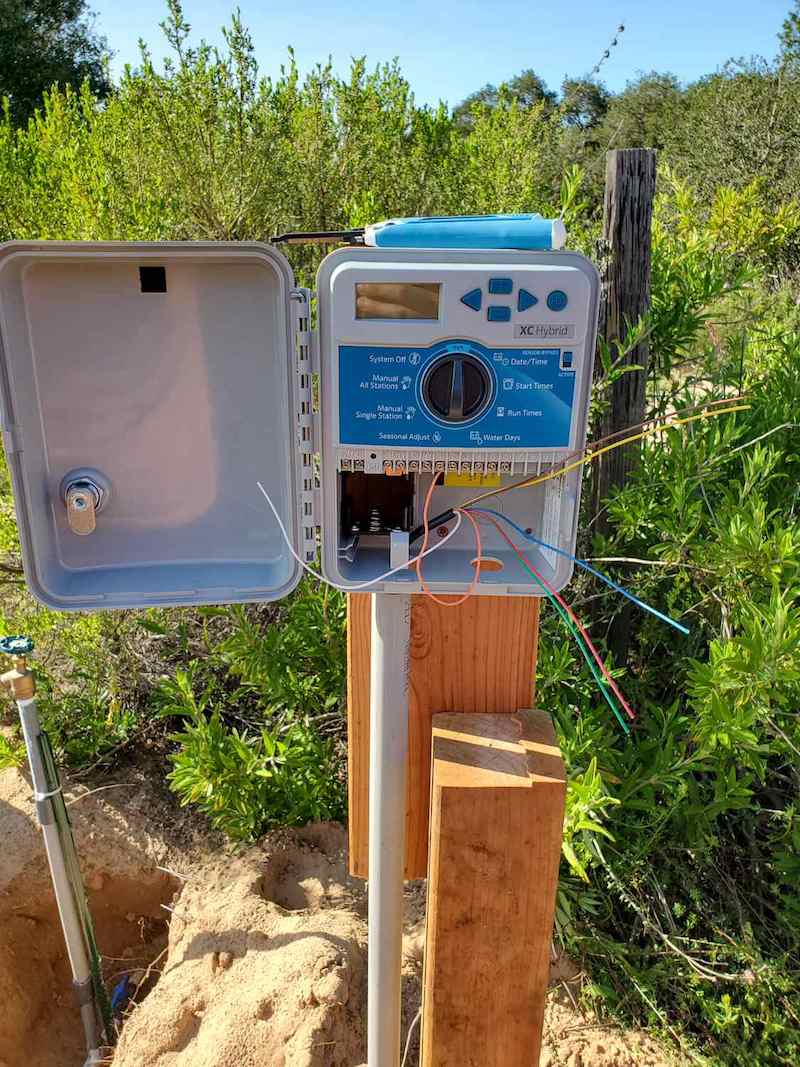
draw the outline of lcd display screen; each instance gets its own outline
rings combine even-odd
[[[355,290],[355,313],[357,319],[402,319],[435,320],[439,318],[439,305],[440,283],[372,282],[356,283]]]

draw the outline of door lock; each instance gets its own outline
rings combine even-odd
[[[62,480],[61,492],[66,509],[67,520],[70,530],[78,536],[88,536],[96,530],[96,516],[104,507],[108,494],[108,490],[106,480],[93,472],[73,471]]]

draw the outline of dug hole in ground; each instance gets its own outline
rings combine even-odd
[[[366,1060],[366,884],[347,875],[346,830],[334,823],[272,833],[256,846],[235,850],[178,807],[163,785],[134,768],[125,781],[95,792],[66,780],[65,788],[109,989],[127,974],[138,995],[119,1015],[121,1034],[110,1063],[118,1067],[354,1067]],[[26,774],[6,769],[0,779],[0,1067],[81,1067],[86,1056],[43,846]],[[572,1003],[576,969],[563,960],[554,964],[541,1066],[551,1067],[672,1067],[674,1061],[645,1035],[598,1025]],[[404,948],[403,1035],[418,1011],[423,963],[425,886],[415,882],[407,887]],[[418,1036],[415,1032],[408,1063],[418,1063]]]

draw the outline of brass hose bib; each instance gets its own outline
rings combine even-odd
[[[28,700],[33,698],[36,693],[36,689],[34,676],[27,664],[27,656],[33,649],[33,643],[30,638],[18,636],[0,638],[0,652],[4,653],[13,657],[14,665],[13,669],[0,675],[0,682],[9,692],[15,701]]]

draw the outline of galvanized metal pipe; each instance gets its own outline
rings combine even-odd
[[[84,932],[67,869],[61,841],[47,794],[49,784],[42,759],[39,739],[41,731],[35,698],[16,700],[27,752],[39,820],[41,824],[46,852],[57,906],[64,936],[89,1054],[86,1063],[100,1062],[100,1028],[95,1007],[91,970]]]

